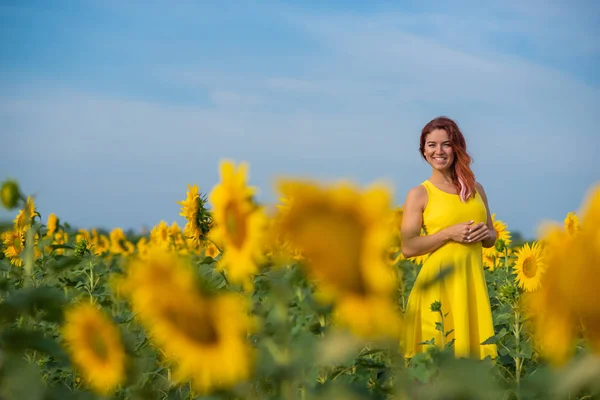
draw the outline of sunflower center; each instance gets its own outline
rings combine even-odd
[[[316,278],[338,288],[342,291],[348,291],[362,296],[367,293],[361,257],[365,228],[359,219],[357,215],[348,211],[331,209],[326,207],[316,207],[315,209],[307,210],[299,217],[298,226],[295,233],[298,246],[310,261],[312,272]]]
[[[233,243],[237,248],[241,248],[245,241],[247,234],[247,222],[244,214],[234,202],[230,201],[225,208],[225,225],[228,235]]]
[[[21,235],[18,235],[14,237],[13,241],[13,245],[16,251],[20,253],[22,249],[22,240],[20,236]]]
[[[537,270],[537,263],[534,257],[527,257],[523,263],[523,272],[526,277],[531,278],[535,277]]]
[[[104,339],[94,328],[90,328],[89,331],[90,332],[89,337],[89,345],[92,350],[97,357],[102,360],[108,360],[108,348]]]
[[[217,343],[219,338],[217,330],[214,324],[213,318],[208,310],[197,310],[198,305],[188,305],[177,309],[169,308],[166,312],[166,317],[185,337],[194,342],[206,345]],[[195,310],[188,310],[189,306],[197,309]]]
[[[118,242],[117,241],[119,247],[122,252],[126,252],[128,251],[127,246],[127,239],[125,238],[121,239],[119,239]]]

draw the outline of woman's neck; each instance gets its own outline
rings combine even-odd
[[[431,174],[430,181],[441,184],[447,184],[452,185],[453,183],[453,177],[451,172],[449,171],[441,171],[434,169]]]

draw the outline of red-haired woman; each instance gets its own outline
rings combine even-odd
[[[433,169],[430,178],[408,192],[405,203],[401,230],[402,240],[402,252],[406,258],[427,255],[408,300],[406,312],[406,328],[404,342],[405,357],[411,357],[426,347],[418,343],[434,340],[435,345],[440,346],[453,340],[455,356],[483,359],[488,356],[496,358],[496,345],[480,345],[484,341],[494,335],[494,331],[489,298],[482,263],[482,247],[490,247],[494,245],[496,238],[484,189],[475,179],[470,167],[471,159],[467,152],[465,138],[454,121],[446,117],[438,117],[429,122],[422,130],[420,141],[420,153]],[[442,322],[440,312],[432,312],[431,305],[436,302],[441,302],[441,310],[444,315],[444,330],[451,333],[446,337],[436,327],[436,322]]]

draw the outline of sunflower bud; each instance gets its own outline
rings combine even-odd
[[[85,252],[89,252],[88,247],[88,243],[86,239],[85,238],[80,240],[76,243],[74,250],[74,255],[80,258],[81,258],[87,253]]]
[[[495,248],[498,252],[502,253],[505,249],[506,248],[506,244],[504,240],[502,239],[498,239],[495,243]]]
[[[430,308],[432,312],[437,312],[441,311],[441,307],[442,305],[440,301],[435,301],[431,304]]]
[[[1,192],[1,197],[2,205],[6,208],[10,210],[16,207],[19,199],[21,198],[19,187],[16,181],[11,180],[7,180],[2,183]]]
[[[508,303],[513,303],[516,301],[518,292],[516,287],[514,285],[510,284],[506,284],[500,288],[500,299]]]

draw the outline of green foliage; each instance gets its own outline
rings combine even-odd
[[[511,267],[515,262],[504,245],[498,247],[505,252],[494,271],[485,270],[493,317],[495,334],[483,342],[497,344],[499,356],[497,360],[456,359],[453,353],[453,342],[444,340],[452,333],[445,328],[445,304],[438,302],[431,305],[431,312],[439,313],[440,319],[435,328],[443,333],[443,343],[428,342],[428,349],[409,360],[402,358],[397,342],[366,342],[334,327],[332,307],[319,304],[314,295],[314,287],[306,279],[299,265],[293,264],[277,268],[266,265],[255,278],[251,312],[260,323],[248,338],[257,355],[253,379],[233,388],[202,397],[190,391],[189,384],[174,385],[170,379],[171,367],[163,359],[125,301],[115,295],[111,280],[122,273],[124,259],[119,255],[95,256],[86,240],[75,241],[75,232],[70,230],[70,243],[54,246],[42,240],[39,245],[42,256],[36,260],[29,275],[23,268],[11,266],[8,259],[0,259],[0,399],[101,399],[87,388],[79,372],[71,363],[64,349],[60,331],[64,306],[78,300],[91,300],[99,304],[119,327],[129,360],[126,383],[113,394],[116,399],[367,399],[416,398],[439,399],[546,399],[558,394],[558,398],[585,399],[600,393],[595,373],[600,374],[600,365],[581,348],[577,357],[563,372],[550,368],[540,358],[527,331],[527,322],[518,306],[521,292],[515,285]],[[199,284],[205,292],[238,291],[216,267],[218,259],[196,256],[195,263]],[[419,270],[418,266],[405,260],[398,263],[404,279],[398,294],[399,307],[402,311]],[[441,279],[453,271],[446,269],[435,279]]]

